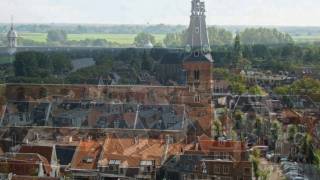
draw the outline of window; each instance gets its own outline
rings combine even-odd
[[[214,168],[214,173],[216,174],[220,174],[220,166],[219,165],[215,165]]]
[[[195,51],[194,54],[195,57],[199,57],[200,55],[201,54],[197,51]]]
[[[114,123],[114,128],[119,128],[120,126],[120,121],[119,120],[115,120]]]
[[[84,163],[89,163],[87,164],[92,163],[93,163],[94,159],[91,157],[86,157],[82,159],[83,164]]]
[[[223,173],[225,174],[229,174],[230,170],[231,169],[227,166],[223,166]]]
[[[200,28],[198,27],[196,27],[195,30],[196,33],[199,33],[200,32]]]
[[[119,160],[110,160],[108,164],[109,166],[109,171],[115,172],[119,172],[119,168],[121,161]]]
[[[247,167],[245,168],[244,169],[244,173],[248,175],[251,174],[251,169]]]
[[[194,78],[195,80],[199,80],[200,78],[200,71],[199,70],[195,70],[194,73]]]
[[[201,102],[200,95],[195,95],[194,100],[195,103],[200,103]]]

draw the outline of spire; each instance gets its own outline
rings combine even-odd
[[[205,4],[206,3],[201,0],[192,0],[191,4],[192,4],[190,20],[190,24],[187,32],[186,43],[186,52],[195,54],[196,57],[205,56],[206,56],[205,59],[212,61],[212,56],[211,58],[210,51],[211,51],[210,46],[206,24],[206,18],[205,14],[206,10],[205,8]]]
[[[14,15],[11,15],[11,28],[9,29],[13,30],[14,28],[14,24],[13,21],[14,23],[13,16]]]

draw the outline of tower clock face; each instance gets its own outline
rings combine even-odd
[[[188,43],[185,48],[186,53],[187,52],[191,52],[191,47]]]

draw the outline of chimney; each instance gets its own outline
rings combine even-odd
[[[134,139],[134,144],[139,144],[139,136],[135,136]]]

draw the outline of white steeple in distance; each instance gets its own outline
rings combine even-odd
[[[206,56],[206,59],[208,59],[212,60],[212,57],[209,57],[210,51],[211,51],[209,42],[207,29],[205,12],[206,12],[205,6],[205,2],[201,0],[192,0],[192,6],[191,10],[190,23],[187,34],[186,43],[186,52],[188,53],[192,53],[197,57],[202,56]]]
[[[8,47],[11,48],[16,48],[17,46],[17,41],[18,35],[16,31],[14,30],[13,17],[11,17],[11,26],[9,31],[7,35],[8,43]]]

